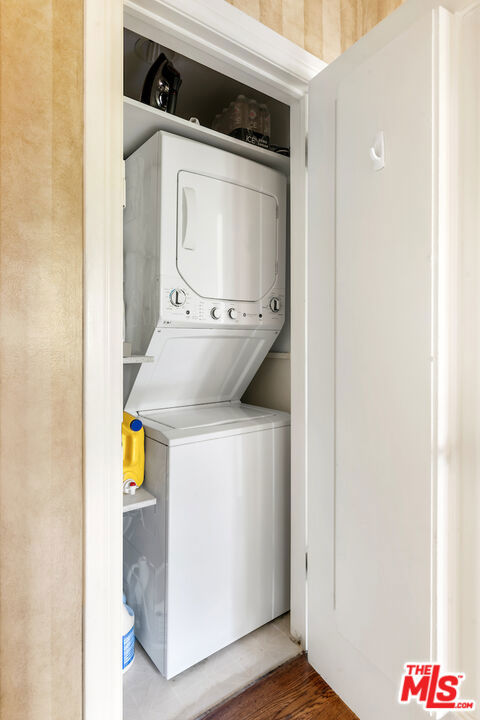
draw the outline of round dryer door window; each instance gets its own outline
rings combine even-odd
[[[178,175],[177,267],[180,274],[193,291],[202,297],[222,300],[257,301],[266,295],[275,284],[277,272],[278,205],[275,197],[235,183],[204,175],[182,171]]]

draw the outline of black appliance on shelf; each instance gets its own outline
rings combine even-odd
[[[169,59],[162,52],[152,65],[146,76],[142,90],[141,101],[149,105],[167,112],[171,114],[175,114],[178,91],[182,83],[182,79],[180,74]]]

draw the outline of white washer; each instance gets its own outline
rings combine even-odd
[[[127,194],[124,267],[127,342],[132,342],[134,354],[153,356],[153,362],[126,371],[126,410],[141,417],[146,429],[146,487],[157,497],[157,505],[125,515],[124,568],[125,590],[136,617],[136,635],[161,672],[169,678],[289,609],[289,481],[290,415],[240,404],[242,396],[280,331],[284,321],[286,180],[280,173],[217,149],[160,131],[126,160]]]
[[[216,403],[209,405],[140,413],[146,431],[146,488],[157,497],[157,505],[124,515],[124,564],[125,590],[136,617],[135,634],[162,674],[170,678],[289,609],[289,511],[290,507],[289,458],[290,415],[238,403]]]

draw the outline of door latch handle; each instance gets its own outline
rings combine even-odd
[[[373,169],[376,171],[383,169],[385,165],[385,156],[384,139],[384,135],[383,131],[379,131],[376,136],[373,144],[370,148],[369,154],[373,165]]]

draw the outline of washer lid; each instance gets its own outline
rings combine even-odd
[[[261,408],[256,408],[242,404],[216,404],[211,404],[164,410],[141,412],[140,416],[159,423],[167,427],[184,430],[211,427],[251,420],[256,421],[262,418],[270,416],[276,412]]]
[[[289,414],[275,410],[241,404],[237,401],[233,403],[222,403],[164,410],[145,411],[140,413],[145,430],[146,437],[171,447],[253,433],[260,433],[259,438],[260,443],[263,431],[287,427],[291,424]]]
[[[154,362],[141,365],[124,409],[134,414],[146,410],[154,410],[227,401],[240,399],[268,352],[278,333],[273,330],[210,329],[156,328],[146,354],[154,357]]]

